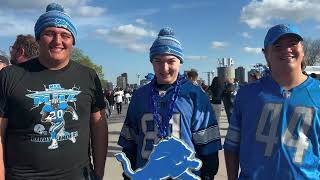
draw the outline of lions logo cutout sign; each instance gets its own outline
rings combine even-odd
[[[185,143],[181,140],[174,137],[168,137],[168,138],[160,140],[158,144],[154,146],[154,148],[150,155],[149,159],[145,166],[134,171],[132,170],[131,165],[129,160],[123,152],[115,155],[117,160],[121,162],[124,169],[124,173],[132,180],[163,180],[169,178],[185,180],[199,180],[201,179],[190,171],[193,170],[198,170],[202,167],[202,163],[200,159],[195,158],[195,152]]]

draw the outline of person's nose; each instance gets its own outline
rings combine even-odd
[[[281,49],[282,52],[287,53],[291,53],[293,48],[294,47],[290,44],[284,44]]]
[[[285,52],[290,53],[292,52],[292,46],[286,46],[284,49]]]
[[[56,44],[61,44],[62,40],[62,38],[60,34],[55,34],[53,38],[53,42]]]
[[[169,68],[169,67],[168,63],[164,62],[160,64],[162,65],[160,67],[162,72],[167,72]]]

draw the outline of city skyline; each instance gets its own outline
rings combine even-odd
[[[106,2],[99,0],[44,0],[40,1],[36,0],[0,0],[0,49],[9,54],[8,47],[14,43],[17,34],[34,34],[33,27],[37,19],[45,10],[46,5],[52,2],[61,3],[74,20],[78,27],[78,38],[75,47],[83,50],[84,54],[89,56],[94,63],[103,67],[105,79],[116,84],[116,78],[123,73],[128,73],[128,84],[137,83],[137,73],[141,79],[150,72],[153,72],[152,66],[149,60],[149,48],[156,37],[160,29],[164,27],[172,27],[182,44],[185,56],[185,60],[180,72],[193,68],[197,70],[201,79],[207,81],[207,72],[215,71],[215,76],[218,65],[217,60],[223,58],[232,58],[235,62],[235,68],[241,66],[249,70],[255,63],[265,63],[264,57],[261,50],[267,29],[273,25],[281,23],[292,23],[296,24],[305,38],[320,39],[320,17],[318,13],[320,9],[320,2],[313,0],[243,0],[239,1],[225,0],[192,0],[188,1],[174,0],[155,1],[151,3],[145,0],[127,1],[110,0]]]

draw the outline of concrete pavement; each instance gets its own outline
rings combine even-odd
[[[121,147],[117,146],[117,142],[123,122],[124,121],[127,109],[127,105],[124,105],[122,114],[118,115],[115,110],[111,116],[108,120],[109,134],[109,145],[106,165],[105,176],[102,180],[122,180],[122,168],[120,162],[117,161],[114,156],[116,153],[121,152]],[[215,177],[215,180],[227,180],[227,176],[223,151],[220,151],[219,154],[220,164],[218,173]],[[224,140],[228,126],[228,124],[226,116],[225,111],[221,111],[221,117],[219,122],[221,136],[222,138],[222,142],[224,142]]]

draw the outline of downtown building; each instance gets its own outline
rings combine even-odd
[[[246,74],[245,72],[245,68],[241,66],[235,69],[235,78],[240,82],[238,83],[242,84],[246,82],[245,80],[245,76]]]
[[[119,87],[123,89],[124,91],[127,87],[128,83],[128,78],[127,73],[122,73],[121,75],[117,77],[117,87]]]
[[[223,59],[218,59],[218,63],[217,74],[220,81],[224,82],[228,79],[234,79],[235,77],[234,60],[231,58],[221,58]]]

